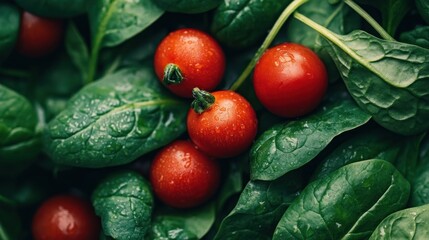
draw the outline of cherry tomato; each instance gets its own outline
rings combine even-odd
[[[235,156],[245,151],[252,144],[257,132],[257,119],[255,111],[247,100],[239,94],[229,90],[220,90],[212,93],[215,102],[207,109],[200,114],[190,109],[187,116],[187,123],[188,133],[191,139],[200,150],[214,157],[225,158]]]
[[[277,115],[284,117],[296,117],[304,115],[316,108],[324,96],[328,82],[327,72],[323,63],[315,53],[310,49],[304,46],[293,43],[282,43],[267,50],[260,59],[255,67],[253,78],[254,89],[258,99],[268,110]]]
[[[217,189],[220,181],[220,168],[217,162],[196,149],[194,145],[189,141],[181,140],[176,140],[159,151],[152,162],[150,170],[150,180],[156,196],[165,203],[170,206],[180,208],[187,208],[196,206],[204,202],[212,196]]]
[[[63,24],[61,20],[47,18],[34,15],[28,12],[23,12],[21,18],[21,23],[17,46],[19,53],[25,56],[30,57],[40,57],[50,53],[57,48],[60,43],[62,39],[63,31]]]
[[[69,195],[57,195],[45,201],[38,209],[34,216],[32,223],[32,228],[33,238],[36,240],[56,240],[60,239],[65,240],[91,240],[98,239],[100,231],[100,223],[89,203],[79,198]]]
[[[155,53],[154,63],[155,71],[159,79],[174,93],[179,96],[188,98],[192,97],[192,89],[195,87],[205,90],[212,90],[218,85],[222,78],[225,70],[225,57],[223,51],[218,43],[209,35],[199,30],[186,28],[174,31],[164,38],[159,45]]]

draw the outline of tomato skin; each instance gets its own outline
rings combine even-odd
[[[60,20],[47,18],[34,15],[28,12],[23,12],[21,16],[21,22],[20,29],[17,46],[18,52],[24,56],[37,58],[45,55],[50,53],[58,47],[62,39],[63,33],[63,22]]]
[[[247,100],[239,94],[229,90],[222,90],[211,93],[215,98],[215,103],[201,114],[196,113],[193,109],[190,109],[187,116],[187,123],[188,133],[191,139],[200,150],[214,157],[223,158],[233,157],[243,152],[250,147],[257,133],[257,119],[255,111]]]
[[[150,181],[156,196],[167,205],[178,208],[188,208],[197,206],[209,199],[215,192],[219,186],[220,178],[220,168],[219,163],[198,150],[190,141],[180,140],[176,140],[159,151],[152,162],[150,169]]]
[[[327,72],[323,63],[315,53],[310,49],[299,44],[291,43],[282,43],[267,50],[260,59],[255,67],[253,78],[253,83],[256,95],[260,101],[268,110],[277,115],[284,117],[296,117],[304,115],[310,112],[316,108],[325,94],[328,83],[328,79]]]
[[[169,84],[165,86],[175,94],[179,96],[188,98],[192,97],[192,89],[195,87],[209,91],[214,89],[220,83],[225,71],[225,58],[223,50],[213,37],[202,31],[194,29],[187,28],[177,30],[172,32],[161,41],[156,50],[154,60],[155,73],[162,82],[164,75],[164,70],[167,64],[174,64],[178,66],[184,78],[182,82],[178,84]]]
[[[79,198],[69,195],[57,195],[45,201],[38,209],[33,218],[32,227],[33,238],[36,240],[55,240],[59,239],[66,240],[89,240],[98,239],[100,231],[100,221],[96,216],[92,207],[89,203]]]

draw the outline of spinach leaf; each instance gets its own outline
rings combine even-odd
[[[385,30],[391,35],[395,35],[396,29],[403,19],[408,12],[413,6],[413,0],[357,0],[361,3],[368,4],[376,8],[381,12],[382,18],[382,25]]]
[[[174,12],[193,14],[196,13],[200,13],[208,11],[218,6],[222,1],[223,0],[157,0],[156,3],[159,7],[167,11]]]
[[[40,143],[40,136],[38,128],[38,117],[35,110],[29,101],[23,96],[1,85],[0,86],[0,174],[14,174],[28,167],[39,153],[41,148]]]
[[[283,124],[276,125],[261,135],[256,141],[251,150],[250,169],[251,167],[251,178],[261,180],[274,180],[288,172],[298,168],[309,162],[327,146],[335,136],[358,127],[364,124],[370,120],[370,116],[364,112],[349,99],[342,99],[344,100],[328,102],[316,112],[304,118]]]
[[[104,234],[118,240],[125,239],[129,240],[134,239],[139,240],[144,238],[150,227],[153,204],[153,198],[150,187],[149,182],[137,173],[130,171],[113,174],[103,181],[100,184],[94,191],[92,195],[92,201],[96,214],[101,217],[102,226]]]
[[[421,136],[404,137],[379,128],[372,127],[370,128],[363,128],[361,132],[343,142],[328,155],[319,166],[314,175],[313,178],[322,178],[333,172],[341,167],[351,163],[369,159],[380,159],[385,160],[393,164],[404,176],[412,178],[414,172],[418,163],[419,157],[418,155],[420,143],[423,137]]]
[[[0,4],[0,26],[2,26],[0,29],[0,63],[7,57],[12,50],[17,40],[18,35],[20,26],[20,14],[18,9],[14,6],[6,2],[1,1]]]
[[[292,1],[290,0],[224,0],[222,4],[216,9],[212,22],[211,30],[215,37],[221,42],[232,48],[244,48],[256,43],[260,38],[266,35],[267,30],[270,29],[283,9]]]
[[[300,195],[289,207],[278,224],[274,234],[273,240],[283,239],[366,239],[383,219],[390,214],[404,207],[408,199],[410,188],[409,184],[396,169],[393,165],[383,160],[368,160],[347,165],[328,175],[307,185]]]
[[[401,41],[412,44],[429,49],[429,26],[417,26],[416,28],[407,32],[405,32],[401,33],[400,38]]]
[[[89,18],[93,41],[93,48],[97,50],[102,47],[108,47],[117,45],[132,37],[143,30],[160,17],[164,12],[154,4],[152,0],[137,0],[133,1],[117,0],[96,0],[95,3],[90,5],[89,10]]]
[[[46,151],[56,163],[65,165],[85,167],[102,167],[125,164],[148,152],[165,145],[176,138],[186,130],[186,122],[187,104],[169,94],[158,82],[151,66],[145,65],[121,70],[83,88],[70,100],[66,108],[48,124],[44,139]]]
[[[215,220],[216,210],[214,201],[194,209],[183,210],[169,209],[155,214],[152,224],[151,234],[150,239],[201,239],[209,231]]]
[[[429,24],[429,2],[426,0],[417,0],[415,1],[417,9],[424,20]]]
[[[44,1],[36,0],[15,0],[16,3],[25,10],[41,16],[59,18],[68,18],[76,16],[83,13],[87,10],[87,6],[90,1],[82,0],[75,0],[71,1],[65,0],[42,0]]]
[[[79,71],[81,73],[82,79],[87,79],[88,75],[89,55],[88,48],[83,38],[79,32],[75,24],[71,22],[67,28],[65,39],[65,46],[68,54],[73,64]]]
[[[372,240],[390,239],[388,240],[397,239],[426,239],[429,235],[429,205],[426,205],[418,207],[405,209],[394,213],[385,218],[378,226],[373,233],[369,239]]]
[[[280,219],[286,209],[298,194],[304,183],[300,173],[296,172],[292,172],[276,180],[270,182],[254,180],[249,181],[242,193],[236,205],[229,215],[223,220],[214,239],[271,239],[274,227]]]
[[[299,12],[319,23],[325,27],[336,33],[342,34],[346,34],[360,26],[360,17],[343,2],[333,4],[328,1],[311,0],[300,7]],[[339,79],[339,74],[334,62],[324,48],[324,44],[322,36],[317,32],[295,19],[290,19],[285,27],[284,31],[286,35],[286,41],[298,43],[302,44],[312,49],[320,56],[328,70],[329,79],[332,81]]]
[[[427,204],[429,204],[429,162],[425,162],[419,166],[414,177],[411,181],[411,191],[410,206],[421,206]]]
[[[337,66],[350,93],[358,104],[362,108],[372,115],[375,121],[384,127],[394,132],[405,135],[410,135],[422,132],[429,128],[429,123],[427,119],[429,115],[429,96],[427,89],[429,66],[429,50],[413,45],[398,42],[384,41],[362,31],[355,31],[348,35],[334,35],[339,42],[330,44],[330,52]],[[337,44],[342,44],[340,48]]]

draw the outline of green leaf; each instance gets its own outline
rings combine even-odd
[[[330,52],[337,65],[349,91],[359,106],[372,115],[375,121],[384,127],[394,132],[405,135],[417,134],[429,129],[429,123],[427,119],[429,115],[429,96],[427,89],[429,65],[429,50],[413,45],[398,42],[384,41],[362,31],[355,31],[348,35],[334,35],[339,42],[330,44]]]
[[[370,128],[364,128],[357,134],[346,140],[337,147],[322,161],[313,177],[315,179],[322,178],[342,167],[348,164],[369,159],[381,159],[389,162],[396,166],[401,173],[408,178],[408,176],[412,177],[418,163],[419,159],[418,153],[422,136],[403,137],[392,133],[386,130],[379,128],[372,127]]]
[[[276,125],[261,135],[254,144],[251,150],[251,178],[261,180],[273,180],[287,173],[304,165],[310,161],[326,147],[331,141],[335,137],[342,133],[358,127],[364,124],[370,120],[370,116],[364,112],[349,99],[344,99],[340,101],[334,101],[327,103],[316,112],[304,118],[283,124]]]
[[[429,24],[429,2],[426,0],[415,0],[416,6],[418,11],[424,20]]]
[[[22,239],[22,235],[23,230],[20,217],[19,216],[16,209],[12,206],[9,205],[5,203],[0,200],[0,239],[5,240],[11,240]],[[4,198],[0,194],[0,199]]]
[[[392,164],[382,160],[368,160],[347,165],[328,175],[307,185],[300,195],[289,207],[278,224],[272,240],[283,239],[366,239],[386,216],[404,207],[408,199],[410,188],[409,184],[395,168]]]
[[[232,48],[245,48],[254,44],[263,37],[272,26],[281,12],[292,0],[258,0],[254,1],[244,0],[224,0],[216,10],[212,22],[211,30],[215,37],[221,42]]]
[[[154,220],[152,224],[151,234],[150,239],[200,239],[205,236],[215,221],[216,209],[214,202],[209,203],[197,208],[184,210],[168,209],[155,214]]]
[[[93,41],[93,48],[109,47],[117,45],[132,37],[146,28],[156,20],[163,14],[163,11],[154,4],[152,0],[136,0],[132,1],[120,0],[96,0],[95,3],[90,5],[89,10],[89,18]]]
[[[413,5],[413,0],[357,0],[363,3],[368,4],[376,8],[381,12],[382,18],[382,24],[384,29],[391,35],[395,35],[396,29]]]
[[[222,1],[223,0],[157,0],[156,3],[161,8],[167,11],[171,12],[175,12],[192,14],[205,12],[210,10],[218,6]]]
[[[87,6],[90,1],[84,0],[75,0],[71,1],[65,0],[42,0],[44,1],[36,0],[15,0],[16,3],[25,10],[41,16],[59,18],[68,18],[76,16],[83,13],[87,10]]]
[[[369,239],[372,240],[383,240],[381,239],[390,240],[415,239],[426,239],[429,235],[429,205],[424,205],[424,206],[412,208],[408,208],[394,213],[385,218],[378,226],[373,233]]]
[[[153,206],[153,198],[149,182],[137,173],[130,171],[113,174],[103,181],[100,184],[94,191],[92,195],[92,201],[96,214],[101,217],[102,226],[104,234],[118,240],[130,240],[134,239],[139,240],[144,239],[145,235],[149,231]]]
[[[20,13],[18,9],[14,6],[8,3],[4,2],[0,2],[0,26],[2,26],[0,29],[0,64],[9,54],[13,49],[17,40],[18,35],[20,26]]]
[[[273,181],[269,182],[252,180],[247,184],[234,208],[228,216],[224,218],[216,234],[215,239],[271,239],[272,234],[275,226],[280,219],[286,209],[290,204],[298,195],[299,191],[303,186],[303,180],[300,173],[293,172]]]
[[[299,8],[299,12],[301,13],[325,27],[336,33],[342,34],[346,34],[360,26],[360,17],[342,1],[336,4],[332,4],[327,1],[311,0]],[[328,70],[329,79],[332,81],[339,79],[339,74],[334,62],[330,57],[328,53],[324,48],[325,44],[321,35],[316,31],[307,26],[296,19],[293,18],[288,21],[284,32],[286,35],[286,41],[298,43],[302,44],[312,49],[320,56]],[[282,37],[280,41],[285,41]]]
[[[70,100],[65,110],[50,122],[45,133],[44,143],[46,151],[56,163],[65,165],[85,167],[104,167],[129,163],[142,155],[167,144],[185,132],[186,126],[185,120],[188,107],[183,101],[173,97],[158,82],[151,66],[146,65],[121,70],[83,88]]]
[[[418,26],[414,29],[406,32],[401,33],[400,38],[401,41],[407,43],[412,44],[429,49],[429,26]]]
[[[27,99],[21,95],[1,85],[0,86],[0,175],[7,174],[14,174],[28,167],[39,153],[40,151],[40,135],[37,129],[38,119],[35,109]]]
[[[429,204],[429,163],[425,162],[418,167],[416,173],[414,177],[410,182],[412,187],[410,202],[410,206],[421,206],[427,204]]]
[[[71,60],[74,65],[80,72],[82,76],[82,79],[87,79],[88,75],[89,55],[88,48],[83,38],[79,32],[75,24],[71,22],[67,28],[65,39],[65,46],[68,54]]]

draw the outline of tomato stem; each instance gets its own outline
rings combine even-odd
[[[192,91],[192,94],[195,100],[191,103],[191,106],[194,111],[199,114],[203,113],[206,110],[211,107],[211,106],[215,101],[215,99],[213,95],[206,91],[202,90],[198,88],[194,88]]]
[[[308,1],[309,0],[295,0],[288,5],[279,17],[272,28],[262,44],[259,48],[250,62],[236,81],[231,87],[230,90],[234,91],[237,90],[248,77],[252,71],[259,59],[268,47],[269,47],[284,23],[290,16],[295,10]]]
[[[382,26],[363,9],[357,4],[354,1],[350,0],[344,0],[344,4],[345,3],[351,8],[373,27],[380,35],[380,36],[386,40],[392,41],[396,41],[395,40]]]
[[[179,84],[183,81],[183,77],[182,73],[180,69],[177,65],[170,63],[169,64],[168,63],[164,69],[164,72],[163,83],[168,85],[173,84]]]

